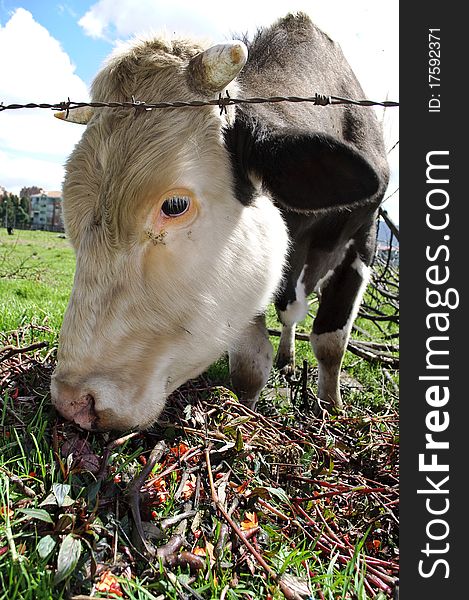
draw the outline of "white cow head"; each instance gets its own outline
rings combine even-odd
[[[216,107],[142,111],[105,108],[70,112],[72,121],[87,121],[86,131],[67,162],[64,186],[64,218],[67,231],[76,253],[76,274],[59,341],[58,364],[52,379],[52,402],[63,415],[86,429],[112,429],[143,428],[152,424],[160,414],[168,394],[189,379],[201,373],[229,347],[234,345],[253,317],[264,310],[280,281],[287,242],[285,227],[277,209],[269,199],[260,194],[250,206],[244,206],[235,195],[229,155],[223,143],[222,129],[230,115],[221,117]],[[140,42],[112,57],[93,83],[92,94],[94,101],[127,101],[133,97],[148,102],[215,98],[236,76],[246,61],[246,49],[241,42],[204,49],[189,42],[157,40]]]

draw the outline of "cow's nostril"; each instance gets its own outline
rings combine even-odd
[[[74,408],[76,412],[86,409],[92,406],[94,407],[94,397],[90,394],[84,394],[74,398],[71,403]]]
[[[94,409],[95,401],[94,396],[91,394],[87,394],[83,397],[85,406],[89,407]]]
[[[95,426],[97,419],[95,408],[95,397],[91,394],[87,394],[80,397],[78,406],[77,407],[78,409],[72,417],[73,421],[81,427],[85,429],[91,429]]]
[[[52,395],[52,402],[63,417],[77,424],[84,429],[92,429],[96,428],[98,418],[96,410],[97,397],[94,391],[90,391],[88,387],[71,385],[62,379],[55,376],[52,381],[51,389]]]

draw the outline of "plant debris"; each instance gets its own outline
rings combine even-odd
[[[281,376],[280,387],[288,392],[288,405],[261,405],[258,413],[241,404],[230,390],[201,376],[174,392],[158,424],[149,431],[132,433],[110,441],[108,434],[89,434],[57,418],[48,400],[50,378],[55,362],[54,350],[34,343],[30,326],[4,337],[5,348],[0,351],[0,377],[5,401],[2,423],[4,441],[12,438],[14,429],[26,447],[31,444],[32,426],[40,404],[49,423],[44,435],[53,450],[51,463],[44,467],[61,476],[53,483],[35,473],[19,478],[12,467],[0,469],[0,474],[14,491],[1,516],[7,522],[7,540],[0,539],[0,556],[10,552],[20,561],[22,553],[38,552],[52,569],[56,585],[66,582],[73,596],[127,597],[135,578],[145,579],[161,597],[223,598],[250,579],[266,598],[281,591],[287,599],[324,598],[325,574],[333,570],[343,574],[343,598],[354,598],[353,582],[359,580],[368,597],[393,597],[399,573],[398,539],[399,475],[398,416],[392,379],[382,378],[389,400],[381,410],[349,404],[344,414],[323,417],[312,389],[316,372],[306,364],[289,377]],[[20,515],[25,540],[12,532]]]

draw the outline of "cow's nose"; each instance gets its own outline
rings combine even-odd
[[[95,409],[95,397],[90,393],[84,393],[80,390],[67,384],[56,381],[53,387],[52,401],[55,406],[62,416],[83,428],[88,430],[95,429],[97,425],[97,415]]]

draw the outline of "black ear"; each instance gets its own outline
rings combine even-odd
[[[268,136],[253,141],[248,167],[262,179],[263,185],[279,203],[295,211],[310,211],[350,205],[371,198],[379,189],[379,179],[375,171],[364,157],[352,148],[327,135],[295,133],[290,133]]]

